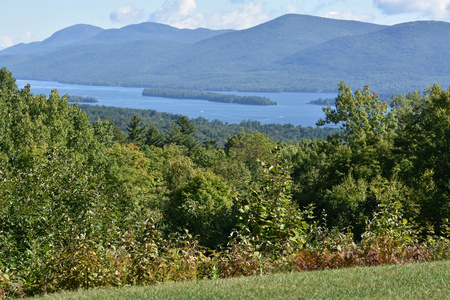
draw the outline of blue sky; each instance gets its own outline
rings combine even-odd
[[[22,42],[41,41],[60,29],[76,24],[91,24],[107,29],[148,21],[158,22],[181,28],[195,28],[202,27],[214,29],[242,29],[251,27],[270,20],[287,13],[309,14],[317,16],[361,21],[388,25],[417,20],[435,20],[450,21],[450,0],[296,0],[141,0],[0,0],[0,49]]]

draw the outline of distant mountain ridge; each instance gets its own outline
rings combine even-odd
[[[36,54],[47,53],[72,45],[76,44],[76,43],[94,36],[98,34],[104,30],[102,28],[90,25],[82,24],[78,24],[63,29],[56,32],[48,38],[41,42],[35,42],[28,44],[24,44],[22,43],[8,48],[0,52],[0,54],[6,55],[23,54]]]
[[[365,84],[370,84],[380,92],[404,92],[414,89],[422,90],[428,85],[438,82],[445,87],[450,84],[450,62],[447,58],[450,53],[450,23],[429,21],[413,22],[387,26],[361,22],[330,19],[304,15],[288,14],[251,28],[243,30],[178,29],[167,25],[149,22],[107,30],[89,25],[76,25],[60,30],[44,41],[13,46],[0,52],[0,67],[4,66],[12,71],[15,77],[23,79],[50,80],[86,84],[136,86],[160,88],[181,88],[211,90],[272,91],[335,91],[338,82],[343,81],[355,88],[360,88]]]

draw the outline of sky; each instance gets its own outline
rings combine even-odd
[[[450,0],[289,0],[30,0],[0,0],[0,50],[18,43],[26,43],[44,40],[57,31],[76,24],[88,24],[98,26],[105,29],[122,27],[127,25],[150,21],[166,24],[179,28],[244,29],[252,27],[288,13],[304,14],[337,19],[355,20],[386,25],[391,25],[410,21],[423,20],[437,20],[450,22]]]

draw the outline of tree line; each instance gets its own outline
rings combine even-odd
[[[253,131],[257,131],[268,135],[276,142],[296,143],[305,138],[310,139],[318,138],[325,139],[329,136],[337,132],[337,127],[311,127],[295,126],[291,124],[261,124],[261,122],[253,120],[244,120],[238,123],[229,123],[218,120],[214,120],[210,121],[205,118],[200,117],[190,120],[196,129],[194,136],[197,141],[204,142],[210,140],[215,140],[221,147],[225,144],[228,138],[243,131],[249,133]],[[141,124],[153,125],[163,134],[169,130],[174,121],[182,117],[181,115],[161,112],[148,109],[141,109],[123,108],[104,106],[96,106],[81,104],[79,106],[87,115],[92,123],[96,122],[99,117],[102,120],[110,120],[121,130],[125,132],[128,125],[132,117],[136,115],[141,119]]]

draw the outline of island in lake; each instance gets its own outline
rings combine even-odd
[[[312,100],[311,101],[307,103],[310,104],[326,106],[334,106],[335,104],[335,99],[333,98],[318,98],[320,99]]]
[[[205,100],[213,102],[231,103],[251,105],[277,105],[277,102],[273,101],[266,97],[252,96],[243,96],[210,92],[197,91],[193,90],[175,89],[148,88],[143,91],[142,96],[170,98],[177,99],[188,99]]]
[[[96,103],[99,101],[94,97],[86,97],[74,95],[67,95],[68,98],[70,103]]]

